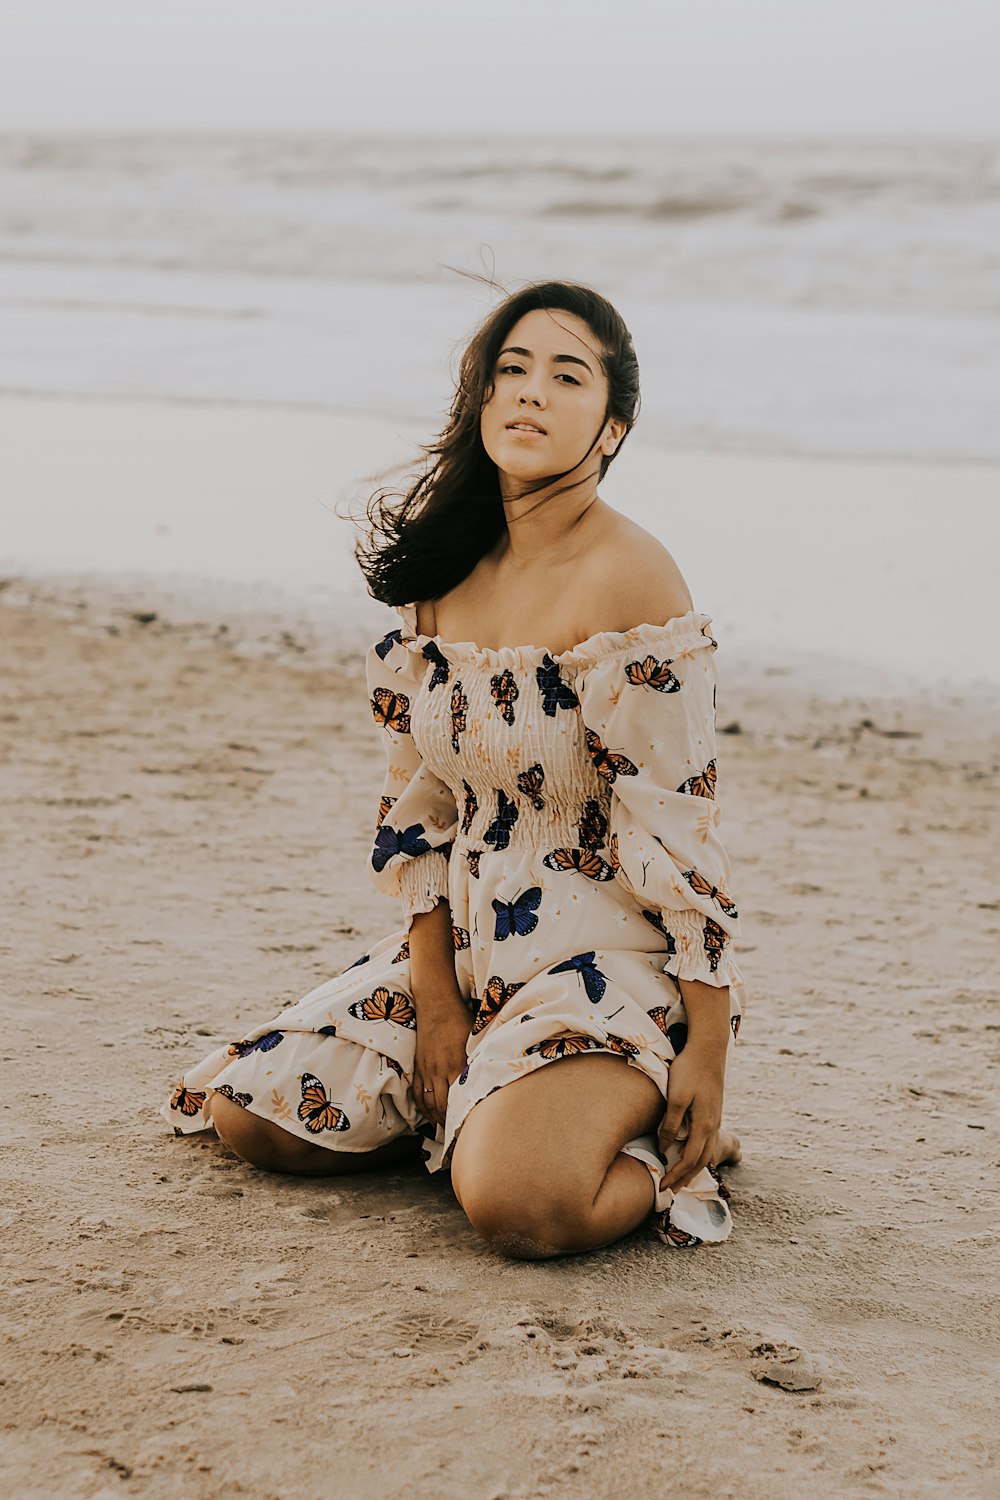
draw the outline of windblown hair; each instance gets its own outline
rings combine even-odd
[[[505,521],[497,467],[482,444],[480,414],[493,395],[496,361],[509,332],[522,316],[533,309],[561,310],[575,315],[588,325],[597,342],[608,387],[607,407],[587,455],[592,451],[610,417],[624,422],[627,437],[639,413],[639,367],[629,331],[617,310],[602,295],[576,282],[551,281],[531,283],[509,296],[491,312],[472,337],[461,358],[460,373],[447,424],[435,441],[422,446],[429,462],[405,493],[379,488],[366,505],[368,535],[356,543],[354,553],[373,597],[393,606],[442,597],[464,580],[500,539]],[[574,471],[539,478],[525,493],[546,488]],[[601,454],[600,473],[602,480],[614,455]],[[578,479],[553,493],[560,494],[574,487]]]

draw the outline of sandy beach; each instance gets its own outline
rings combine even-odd
[[[648,1226],[604,1252],[540,1263],[505,1262],[478,1240],[443,1179],[415,1168],[344,1180],[280,1179],[246,1168],[209,1136],[173,1139],[156,1112],[164,1091],[188,1063],[344,966],[363,945],[398,926],[398,908],[372,892],[364,870],[383,767],[354,657],[340,660],[330,640],[285,626],[251,631],[227,613],[224,593],[185,614],[124,581],[116,590],[11,576],[0,591],[4,1072],[4,1355],[0,1397],[0,1489],[12,1496],[299,1500],[405,1494],[459,1500],[631,1497],[987,1497],[996,1481],[990,1368],[997,1335],[996,1109],[1000,717],[980,693],[851,697],[806,674],[720,652],[720,795],[744,919],[749,1005],[727,1085],[727,1120],[743,1139],[744,1164],[727,1172],[736,1229],[727,1243],[685,1254],[664,1249]]]

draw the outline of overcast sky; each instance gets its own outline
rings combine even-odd
[[[592,134],[647,131],[689,133],[1000,136],[1000,0],[349,0],[0,0],[0,129],[379,130]]]

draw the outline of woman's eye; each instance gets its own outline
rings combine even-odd
[[[512,364],[500,366],[497,373],[502,374],[513,373],[524,374],[523,367]],[[566,380],[575,385],[581,384],[576,378],[564,372],[560,372],[556,378]]]

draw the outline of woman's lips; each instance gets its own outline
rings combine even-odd
[[[506,430],[516,436],[528,438],[534,438],[547,435],[539,429],[535,428],[525,428],[512,426],[508,426]]]

